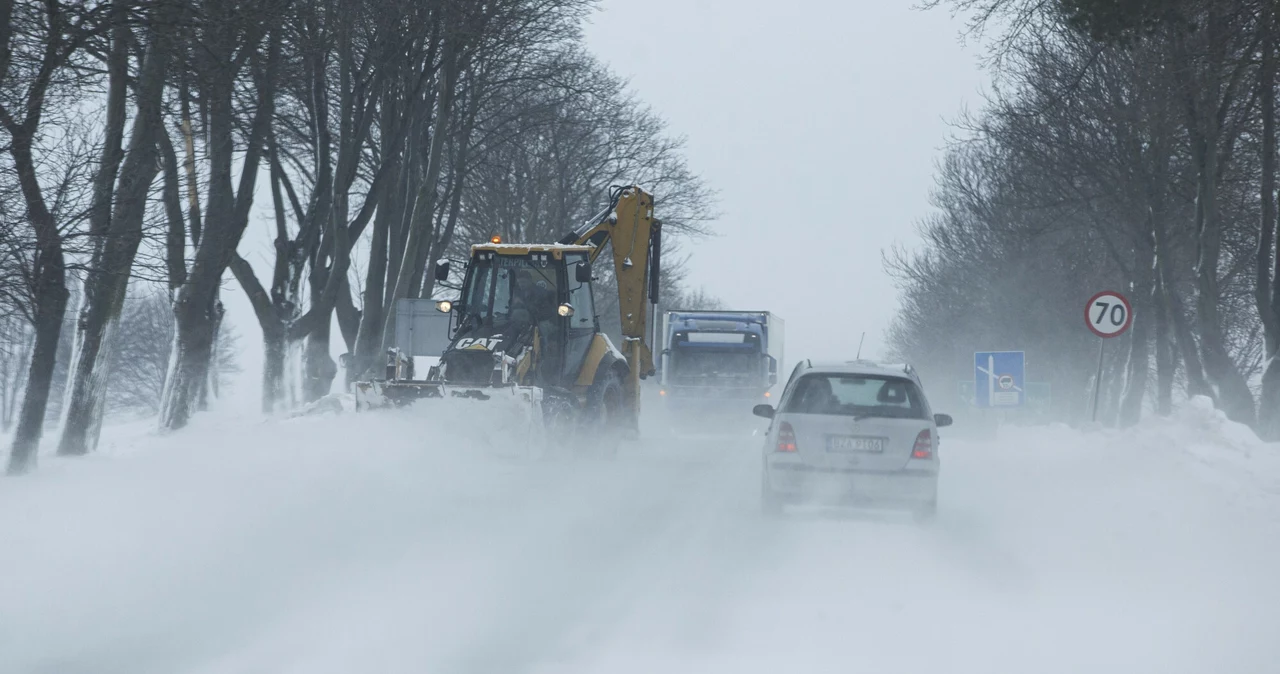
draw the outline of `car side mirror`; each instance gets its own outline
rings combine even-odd
[[[439,260],[436,265],[434,277],[437,282],[444,282],[448,280],[450,272],[451,264],[448,260]]]
[[[584,261],[576,264],[575,267],[575,279],[579,284],[591,282],[593,278],[591,266],[589,262]]]
[[[765,404],[759,404],[753,407],[753,415],[761,417],[771,419],[775,417],[775,410],[771,405]]]
[[[934,414],[934,421],[937,427],[943,427],[952,425],[953,419],[950,415],[944,414]]]

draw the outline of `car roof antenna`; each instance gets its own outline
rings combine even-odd
[[[858,349],[857,354],[855,358],[857,360],[861,360],[860,355],[862,346],[865,339],[865,331],[863,331],[860,340]]]

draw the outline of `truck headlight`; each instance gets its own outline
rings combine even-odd
[[[558,306],[558,314],[562,317],[571,317],[574,313],[574,309],[571,304],[566,303]]]
[[[447,313],[451,311],[452,307],[452,302],[448,300],[442,300],[436,303],[436,307],[439,311],[443,313]]]

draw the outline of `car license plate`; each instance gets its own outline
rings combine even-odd
[[[884,438],[859,436],[827,436],[827,450],[831,452],[870,452],[874,453],[883,452],[884,448]]]

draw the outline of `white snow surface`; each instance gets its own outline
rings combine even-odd
[[[34,476],[0,481],[0,673],[88,674],[841,672],[1006,673],[1275,673],[1280,656],[1280,445],[1266,445],[1197,399],[1171,420],[1152,419],[1131,430],[1087,433],[1063,427],[1005,428],[997,440],[963,442],[944,434],[939,520],[927,528],[895,515],[801,510],[778,522],[760,517],[758,439],[681,439],[654,428],[612,461],[524,463],[495,457],[476,438],[487,422],[469,406],[261,421],[204,415],[182,432],[162,436],[135,426],[108,430],[99,454],[79,461],[45,458]]]

